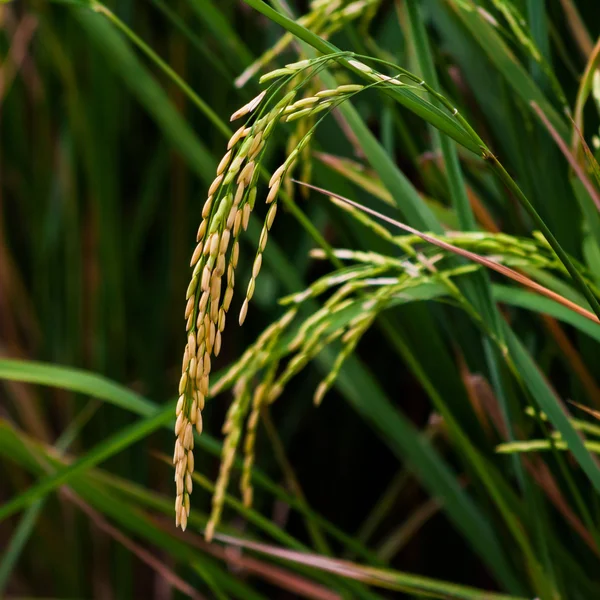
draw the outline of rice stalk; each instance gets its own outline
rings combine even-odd
[[[187,289],[184,316],[186,323],[187,342],[184,352],[176,413],[174,462],[176,491],[176,524],[185,529],[190,510],[190,498],[194,465],[193,450],[193,428],[202,433],[202,411],[209,391],[212,359],[220,354],[227,313],[231,306],[235,285],[235,272],[239,258],[239,236],[247,227],[259,193],[257,183],[265,148],[278,122],[309,121],[309,127],[299,130],[303,135],[290,150],[286,159],[270,178],[265,203],[269,205],[238,320],[241,326],[245,320],[262,265],[262,257],[277,210],[277,197],[285,177],[307,147],[320,120],[337,105],[370,86],[346,84],[297,99],[298,89],[307,86],[327,63],[347,54],[338,54],[292,63],[264,75],[260,83],[277,80],[250,101],[232,114],[231,122],[246,117],[245,123],[231,136],[225,153],[218,165],[215,179],[209,187],[190,265],[194,269]],[[382,74],[352,58],[351,66],[371,75],[374,81],[373,86],[404,85],[398,78]],[[312,347],[304,359],[298,358],[288,372],[288,378],[311,356]],[[228,446],[230,452],[235,452],[238,438],[232,437]],[[276,397],[280,388],[276,383],[269,397]],[[237,402],[245,405],[240,398]]]
[[[313,59],[302,59],[261,76],[261,83],[271,82],[268,88],[231,115],[232,122],[245,117],[245,122],[231,137],[208,191],[191,263],[193,271],[186,295],[185,317],[188,340],[184,352],[175,430],[176,524],[185,529],[189,514],[194,464],[192,427],[202,432],[202,410],[210,389],[209,381],[213,358],[220,354],[227,313],[231,306],[235,285],[235,273],[239,258],[239,235],[246,229],[258,195],[258,177],[262,168],[265,149],[275,127],[282,122],[298,122],[286,159],[271,175],[265,200],[268,207],[238,320],[241,325],[245,321],[255,289],[268,239],[277,211],[279,191],[298,160],[305,164],[304,154],[320,121],[341,103],[370,87],[411,86],[441,97],[417,77],[402,69],[392,76],[377,71],[346,52]],[[245,441],[246,466],[241,485],[246,504],[253,498],[249,482],[257,423],[263,402],[272,403],[280,396],[288,382],[327,346],[337,341],[343,345],[332,369],[317,388],[314,401],[319,404],[335,380],[343,364],[378,314],[406,291],[425,282],[441,282],[460,305],[462,297],[451,278],[473,270],[473,265],[454,268],[444,262],[445,254],[426,246],[421,249],[422,239],[418,236],[395,236],[374,219],[346,203],[333,198],[336,203],[379,236],[403,250],[407,256],[401,261],[373,253],[353,253],[338,250],[338,256],[353,259],[363,265],[321,279],[291,300],[295,306],[334,287],[339,287],[322,307],[304,322],[286,349],[292,355],[280,375],[276,375],[271,350],[296,315],[289,312],[262,335],[261,342],[245,353],[218,386],[217,392],[236,380],[234,399],[225,427],[226,439],[221,470],[207,534],[210,539],[219,520],[230,471],[248,411],[251,415]],[[520,240],[498,234],[448,234],[454,246],[476,247],[490,255],[494,261],[539,268],[565,270],[552,251],[540,241]],[[370,85],[344,84],[332,89],[318,89],[315,82],[319,71],[342,56],[350,67],[366,75],[374,82]],[[358,305],[360,314],[341,326],[332,326],[332,317]],[[252,393],[250,382],[265,369],[268,375]],[[457,111],[446,101],[443,105],[455,115]]]

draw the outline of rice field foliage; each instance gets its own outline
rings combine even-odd
[[[107,598],[158,597],[225,598],[418,598],[586,600],[600,596],[596,567],[600,554],[600,387],[598,383],[600,330],[600,26],[593,0],[319,0],[285,3],[279,0],[106,2],[73,0],[0,4],[0,393],[0,597]]]

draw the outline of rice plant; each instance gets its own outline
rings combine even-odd
[[[308,3],[194,0],[110,3],[78,1],[0,5],[1,214],[0,303],[2,402],[0,416],[0,597],[51,597],[342,598],[587,599],[600,595],[593,566],[599,558],[600,394],[596,345],[600,340],[600,28],[592,0],[314,0]]]

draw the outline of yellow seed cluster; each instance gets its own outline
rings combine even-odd
[[[251,475],[252,467],[254,463],[256,435],[261,409],[264,403],[269,383],[267,381],[258,385],[254,391],[252,402],[252,409],[248,418],[244,443],[244,459],[242,475],[240,485],[244,506],[251,507],[253,498],[253,490],[251,482]]]
[[[281,188],[290,185],[290,173],[299,157],[309,159],[311,138],[321,117],[344,101],[368,87],[404,86],[399,77],[404,76],[422,86],[404,71],[394,77],[380,73],[346,53],[291,63],[262,77],[261,81],[287,80],[271,84],[276,92],[290,90],[280,102],[269,108],[270,100],[264,91],[232,115],[231,121],[250,115],[261,106],[260,114],[253,116],[232,135],[208,191],[191,263],[193,272],[186,296],[185,318],[188,341],[184,354],[175,432],[177,437],[174,456],[177,492],[175,521],[185,530],[189,514],[194,464],[192,426],[201,431],[203,402],[208,394],[211,357],[219,355],[227,314],[231,306],[240,251],[239,234],[247,229],[257,196],[257,181],[261,168],[262,154],[275,125],[280,121],[296,122],[295,134],[290,136],[286,160],[271,176],[265,201],[268,206],[239,319],[241,325],[246,318],[263,262],[263,255],[277,211],[277,199]],[[368,253],[340,251],[339,258],[354,260],[365,265],[315,282],[310,288],[287,300],[296,306],[264,332],[255,343],[214,387],[213,393],[234,384],[234,396],[223,430],[225,435],[220,471],[216,483],[211,512],[205,535],[210,540],[221,516],[232,467],[245,425],[246,433],[243,445],[244,463],[240,484],[245,506],[251,505],[253,493],[251,479],[257,428],[262,408],[275,401],[282,393],[287,383],[326,347],[337,340],[343,345],[330,371],[316,389],[314,400],[318,405],[336,380],[344,363],[376,316],[392,297],[403,292],[420,273],[410,273],[406,263]],[[299,303],[339,286],[321,308],[305,321],[284,350],[290,358],[280,371],[280,357],[273,359],[271,348],[294,317]],[[341,59],[354,71],[373,81],[370,85],[347,84],[331,89],[319,89],[319,82],[312,78],[327,61]],[[351,18],[370,5],[371,0],[358,0],[345,6],[339,18]],[[344,325],[333,326],[332,316],[347,310],[356,310],[358,302],[362,302],[357,316]],[[366,303],[360,300],[366,286],[383,285]],[[396,239],[378,224],[368,222],[372,230],[392,242]],[[302,180],[310,179],[310,160],[303,160]],[[315,0],[325,8],[331,0]],[[302,87],[304,96],[296,100],[297,91]],[[261,382],[252,389],[258,376]]]
[[[212,511],[205,532],[206,539],[210,541],[214,534],[214,530],[220,519],[224,504],[225,495],[242,430],[242,425],[249,401],[249,383],[247,378],[241,378],[236,384],[234,392],[234,400],[228,411],[222,433],[226,434],[222,450],[220,469],[212,499]]]
[[[347,84],[327,91],[313,87],[309,95],[296,101],[296,86],[278,102],[272,104],[265,91],[232,114],[231,121],[246,117],[246,123],[237,129],[228,142],[226,152],[218,164],[214,180],[209,187],[190,264],[193,270],[187,291],[184,315],[186,323],[187,341],[184,352],[176,413],[174,464],[177,495],[175,504],[176,524],[185,530],[188,522],[194,465],[194,426],[199,434],[202,430],[202,411],[209,392],[212,359],[220,354],[227,314],[231,307],[240,252],[239,235],[247,229],[257,197],[257,185],[264,149],[275,126],[280,121],[298,121],[298,129],[285,161],[273,174],[269,181],[265,202],[268,206],[244,299],[239,314],[240,325],[246,319],[263,261],[263,255],[277,211],[277,198],[298,158],[308,153],[317,114],[331,109],[352,95],[364,89],[363,85]],[[252,497],[250,479],[257,425],[261,406],[277,399],[285,385],[327,341],[320,326],[308,333],[302,352],[293,358],[281,376],[252,392],[248,379],[242,376],[236,385],[234,401],[230,409],[224,431],[226,435],[220,472],[213,500],[213,509],[206,534],[210,538],[219,519],[231,468],[246,417],[250,411],[244,448],[245,458],[241,485],[245,503],[250,504]],[[311,67],[312,61],[307,60],[290,64],[266,76],[264,81],[284,76],[295,77],[301,70]],[[349,61],[356,70],[373,73],[369,67],[357,61]],[[275,339],[283,326],[283,320],[268,334]],[[245,355],[239,364],[264,360]],[[331,377],[323,385],[319,398],[332,383]],[[309,178],[310,172],[305,170],[302,177]],[[231,376],[237,372],[235,368],[230,371]]]
[[[220,354],[227,313],[231,305],[235,283],[235,272],[239,259],[240,247],[238,238],[242,230],[247,229],[257,194],[256,186],[261,155],[273,127],[295,95],[290,94],[250,126],[242,126],[231,136],[225,154],[218,165],[215,179],[209,187],[208,196],[202,210],[202,218],[190,264],[193,269],[191,280],[187,289],[184,317],[186,321],[187,341],[184,353],[177,406],[176,439],[174,458],[177,495],[175,507],[177,525],[185,529],[189,515],[194,463],[193,454],[193,426],[200,433],[202,429],[202,412],[209,387],[212,357]],[[244,322],[262,264],[262,257],[277,209],[276,201],[282,178],[290,164],[287,160],[275,173],[270,182],[266,202],[270,205],[261,234],[259,244],[245,298],[239,317],[240,324]],[[263,92],[231,116],[233,120],[249,114],[259,107],[265,96]]]
[[[235,380],[234,391],[234,399],[229,409],[222,432],[226,435],[222,450],[221,465],[213,496],[211,513],[205,534],[207,541],[211,539],[222,514],[226,490],[228,485],[232,466],[242,434],[243,426],[247,416],[246,434],[243,447],[244,455],[244,464],[240,485],[245,505],[250,506],[252,499],[251,469],[254,462],[254,449],[260,411],[267,399],[269,389],[277,370],[277,363],[272,364],[264,381],[252,391],[250,383],[253,377],[239,374],[247,368],[252,374],[261,369],[270,361],[271,353],[297,312],[295,308],[286,313],[277,321],[268,327],[259,337],[251,352],[245,353],[237,364],[238,369],[234,369],[218,384],[230,383]]]

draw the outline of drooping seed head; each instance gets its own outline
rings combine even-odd
[[[292,91],[272,108],[266,109],[254,123],[239,128],[229,139],[226,152],[217,168],[217,176],[208,189],[208,197],[202,209],[202,221],[198,230],[197,241],[190,263],[193,268],[192,279],[186,293],[185,313],[188,336],[179,388],[181,392],[177,404],[177,437],[174,454],[175,476],[177,490],[176,523],[185,529],[189,515],[194,461],[192,451],[194,446],[193,427],[202,431],[202,415],[205,399],[209,392],[209,375],[211,371],[211,356],[220,354],[227,312],[231,305],[235,282],[234,271],[238,264],[240,248],[238,237],[242,228],[246,231],[257,196],[256,181],[263,148],[276,123],[282,119],[282,112],[293,102],[296,92]],[[299,146],[273,174],[270,180],[267,201],[270,205],[263,225],[248,287],[239,315],[240,325],[244,322],[261,268],[269,230],[273,223],[277,208],[276,200],[283,178],[305,143]],[[295,115],[306,108],[313,110],[328,105],[315,96],[300,99],[289,114]],[[263,92],[233,114],[231,120],[252,113],[262,102],[267,91]],[[236,441],[231,437],[224,446],[223,470],[230,470],[234,460]],[[225,494],[225,481],[219,481],[214,496],[216,502],[222,502]],[[292,73],[310,64],[310,60],[290,65]],[[223,278],[227,269],[227,283],[222,297]],[[239,431],[231,431],[239,438]],[[233,248],[229,249],[233,238]]]

